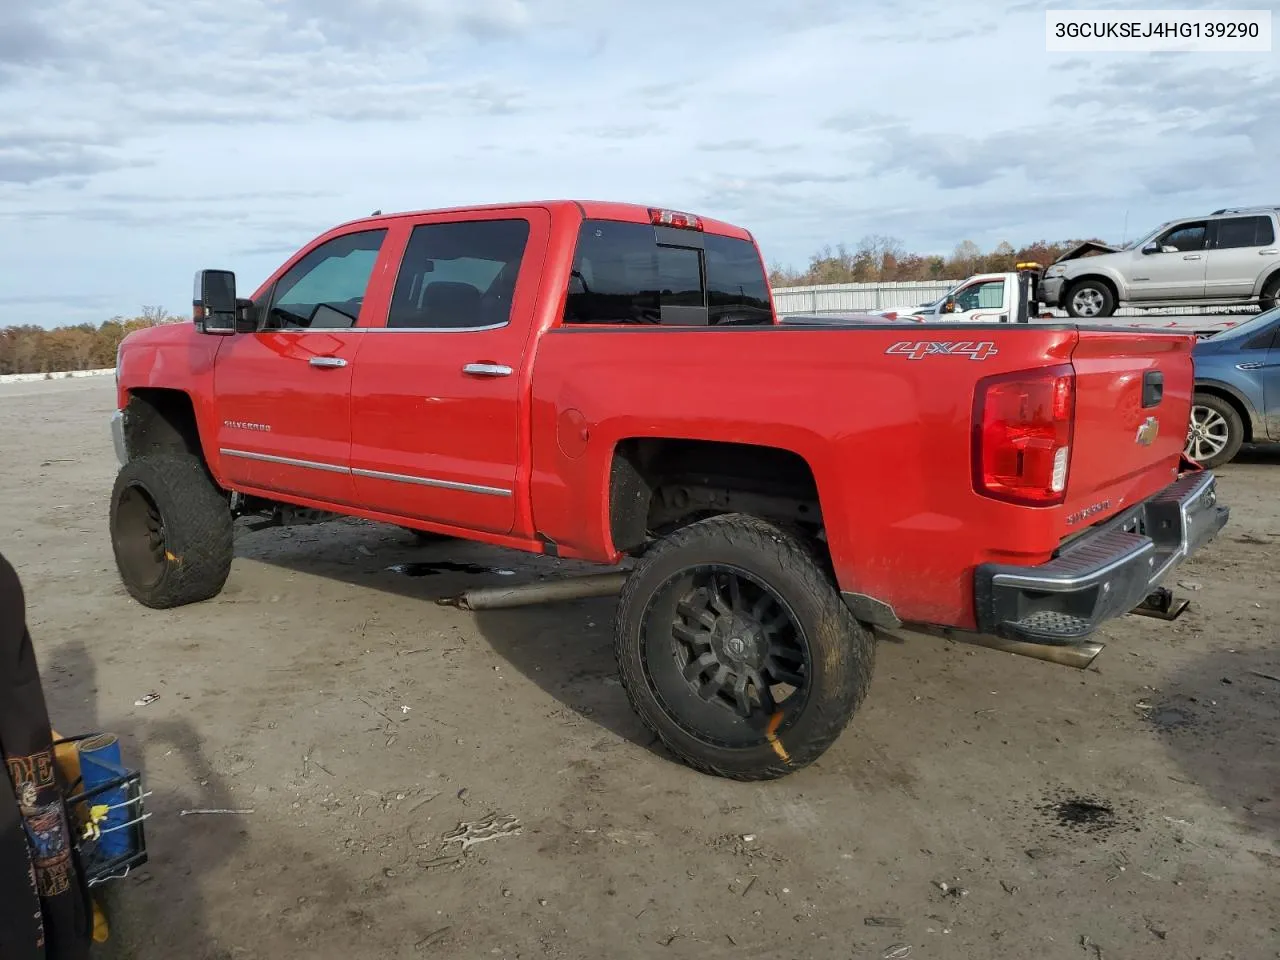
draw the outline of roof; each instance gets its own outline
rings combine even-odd
[[[749,231],[744,228],[690,211],[659,205],[650,205],[609,201],[560,199],[552,200],[494,203],[382,213],[345,222],[334,229],[346,228],[352,225],[386,223],[406,218],[442,214],[459,214],[533,208],[544,208],[554,215],[566,213],[588,219],[599,219],[650,224],[650,209],[674,209],[698,216],[703,222],[706,232],[749,240],[754,240]]]

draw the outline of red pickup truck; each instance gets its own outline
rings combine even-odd
[[[620,673],[634,708],[678,757],[701,770],[742,779],[774,778],[813,761],[834,741],[865,697],[878,630],[920,627],[1058,661],[1088,662],[1100,647],[1088,638],[1099,624],[1143,604],[1173,567],[1226,523],[1212,474],[1181,458],[1192,396],[1192,336],[1062,324],[812,324],[777,321],[759,251],[747,230],[709,219],[633,205],[560,201],[375,216],[336,227],[304,246],[245,300],[227,270],[197,273],[193,322],[135,332],[119,348],[114,439],[121,467],[110,502],[110,531],[122,582],[141,603],[160,609],[208,599],[221,590],[232,562],[234,518],[263,512],[297,521],[342,514],[538,553],[614,565],[635,558],[620,600],[614,636]]]

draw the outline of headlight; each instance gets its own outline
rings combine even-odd
[[[1045,276],[1046,278],[1059,277],[1065,275],[1067,269],[1065,265],[1057,265],[1049,267],[1046,271]]]

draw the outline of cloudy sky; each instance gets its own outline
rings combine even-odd
[[[946,253],[965,238],[983,245],[1096,234],[1116,241],[1167,219],[1233,204],[1280,203],[1280,58],[1275,54],[1045,54],[1045,3],[990,0],[310,0],[0,0],[0,324],[98,321],[151,304],[188,312],[191,276],[199,266],[230,266],[249,290],[299,245],[332,224],[374,211],[567,196],[656,203],[725,218],[753,228],[770,262],[802,266],[815,249],[875,233],[898,237],[911,249]],[[1217,6],[1280,9],[1254,0]]]

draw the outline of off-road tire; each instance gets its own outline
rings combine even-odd
[[[1092,279],[1083,279],[1072,284],[1066,289],[1063,299],[1063,305],[1068,315],[1074,318],[1088,321],[1110,317],[1114,314],[1116,307],[1116,299],[1114,294],[1105,282]],[[1083,316],[1077,312],[1074,302],[1076,294],[1085,289],[1093,289],[1099,292],[1103,303],[1098,313],[1092,316]]]
[[[233,521],[226,497],[213,481],[200,459],[189,454],[157,453],[130,460],[119,470],[112,493],[109,522],[113,549],[121,579],[132,598],[153,609],[166,609],[208,600],[220,593],[230,572],[233,555]],[[137,570],[137,538],[146,536],[145,526],[139,527],[137,499],[140,493],[154,508],[162,523],[163,561],[157,560],[153,574],[143,577]]]
[[[1262,311],[1268,311],[1280,304],[1280,273],[1278,273],[1267,281],[1263,288],[1260,299],[1260,307]]]
[[[819,555],[807,541],[770,522],[746,515],[734,514],[709,518],[678,530],[647,551],[626,582],[619,601],[615,623],[615,654],[622,683],[632,706],[646,726],[677,758],[700,772],[742,781],[776,780],[816,761],[841,734],[865,697],[873,671],[876,644],[873,634],[856,620],[840,596]],[[644,651],[644,629],[650,603],[670,578],[683,570],[705,564],[721,564],[739,568],[767,583],[791,608],[808,639],[811,655],[808,699],[794,721],[778,732],[774,742],[732,749],[694,737],[666,713],[651,688]]]
[[[1228,401],[1214,394],[1196,392],[1192,399],[1193,415],[1195,407],[1205,407],[1222,417],[1227,427],[1227,437],[1226,444],[1220,452],[1201,461],[1195,461],[1207,469],[1212,469],[1232,461],[1238,454],[1244,442],[1245,432],[1243,420],[1237,409]],[[1190,437],[1184,451],[1191,458]]]

